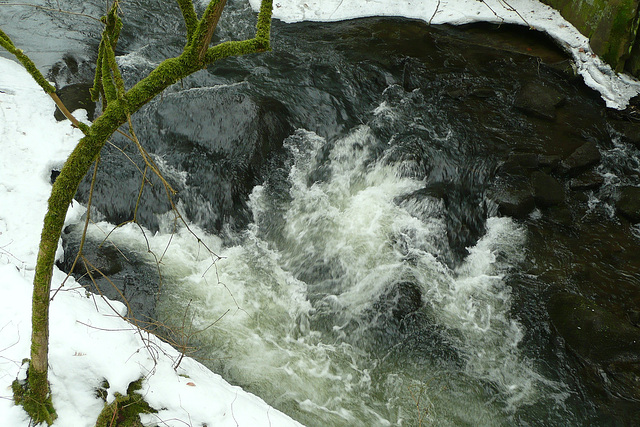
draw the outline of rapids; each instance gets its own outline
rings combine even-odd
[[[116,251],[98,247],[106,230],[131,217],[140,187],[139,168],[128,160],[136,149],[117,136],[104,150],[93,209],[101,222],[89,229],[90,254],[113,267],[112,274],[140,319],[154,318],[174,330],[166,333],[211,369],[309,426],[460,425],[629,425],[639,416],[638,397],[624,387],[627,371],[585,358],[580,349],[567,347],[549,315],[546,303],[561,291],[581,294],[631,322],[640,309],[640,264],[636,255],[639,229],[615,211],[621,186],[640,185],[640,164],[632,112],[613,113],[573,74],[569,60],[548,40],[532,31],[504,26],[432,27],[411,20],[374,18],[335,23],[273,24],[273,52],[225,60],[175,85],[133,117],[136,132],[178,193],[178,205],[202,243],[175,222],[160,185],[146,186],[137,218],[148,231],[145,239],[135,225],[124,226],[109,237],[129,260],[113,261]],[[128,85],[183,45],[175,6],[169,1],[130,1],[122,4],[125,20],[118,60]],[[52,45],[42,49],[43,33],[15,40],[42,47],[33,55],[59,87],[90,81],[96,39],[95,29],[75,30],[82,17],[39,14]],[[249,36],[255,17],[245,2],[230,1],[214,41]],[[6,33],[25,31],[21,25],[34,11],[17,9]],[[572,154],[587,144],[596,148],[596,162],[581,164]],[[67,253],[72,255],[81,227],[71,227],[64,236]],[[146,244],[161,256],[162,285]],[[88,14],[100,9],[102,2],[81,2]],[[86,203],[89,180],[80,187],[77,199]],[[559,194],[549,195],[538,184],[549,183]],[[515,207],[506,203],[524,194],[524,201]],[[70,31],[73,44],[59,41]]]

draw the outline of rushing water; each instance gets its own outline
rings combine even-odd
[[[509,218],[490,218],[485,233],[458,267],[449,268],[445,261],[449,257],[443,204],[435,198],[414,196],[425,184],[414,176],[415,163],[395,159],[394,146],[375,138],[370,127],[363,124],[328,146],[327,141],[312,132],[300,130],[284,142],[292,157],[290,170],[281,180],[254,188],[250,201],[255,222],[244,232],[239,245],[221,250],[224,259],[202,276],[210,259],[184,265],[192,273],[182,280],[169,280],[160,307],[160,316],[179,323],[189,303],[197,330],[223,317],[213,328],[196,337],[200,356],[208,358],[210,366],[308,425],[418,425],[418,419],[438,425],[504,425],[520,407],[562,398],[562,387],[542,378],[518,349],[523,330],[510,316],[510,291],[502,279],[522,258],[524,231]],[[379,109],[377,120],[394,120],[392,109]]]
[[[133,117],[137,133],[178,193],[177,203],[204,245],[182,226],[176,230],[161,185],[145,186],[137,218],[153,232],[142,238],[137,227],[126,226],[109,237],[129,255],[131,267],[113,275],[131,289],[145,285],[137,316],[154,316],[179,332],[171,337],[197,347],[193,355],[220,374],[309,426],[453,425],[631,425],[638,413],[637,401],[620,392],[605,369],[592,374],[557,339],[545,305],[551,295],[567,290],[588,296],[612,310],[631,312],[640,300],[640,267],[634,255],[640,232],[615,216],[614,202],[620,184],[638,185],[639,155],[612,126],[598,97],[572,76],[565,57],[533,32],[491,27],[435,28],[407,20],[370,19],[343,23],[285,25],[274,21],[273,52],[223,61],[175,85]],[[501,214],[494,196],[511,158],[563,159],[586,141],[596,141],[603,157],[596,171],[605,183],[595,189],[572,191],[565,182],[566,198],[561,206],[541,207],[517,220]],[[122,2],[125,24],[118,60],[129,85],[162,59],[180,51],[183,41],[172,2]],[[116,136],[103,153],[94,206],[114,224],[130,218],[140,187],[140,174],[128,159],[136,149]],[[87,23],[49,75],[60,85],[89,81],[96,33]],[[255,17],[244,2],[230,1],[214,40],[249,37]],[[533,117],[513,107],[532,82],[561,94],[564,101]],[[84,18],[47,14],[55,34],[77,28]],[[52,45],[35,55],[44,68],[63,54],[57,35]],[[156,278],[153,258],[146,259],[147,243],[162,257],[162,286],[155,306]],[[34,14],[31,9],[16,9],[9,33]],[[99,242],[107,223],[90,229],[90,237]],[[82,2],[83,12],[94,13],[103,2]],[[78,199],[87,199],[87,182],[79,190]]]

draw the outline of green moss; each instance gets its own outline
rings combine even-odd
[[[115,393],[115,398],[113,402],[104,407],[97,420],[95,426],[98,427],[141,427],[143,426],[140,420],[140,414],[157,413],[157,411],[149,406],[138,391],[142,388],[142,377],[140,379],[130,384],[127,390],[127,395],[123,395],[119,393]]]
[[[106,402],[108,394],[108,390],[110,386],[109,382],[105,379],[104,379],[96,390],[95,395],[102,400]]]
[[[45,392],[45,397],[43,400],[40,395],[43,390],[33,390],[31,387],[32,382],[29,378],[39,374],[28,371],[27,380],[20,380],[16,379],[12,383],[13,399],[15,404],[22,406],[32,420],[34,424],[47,423],[47,425],[51,425],[57,417],[57,415],[54,409],[45,375],[44,382],[47,386]],[[28,364],[28,360],[22,362]]]
[[[109,14],[101,19],[105,26],[97,63],[95,79],[91,94],[95,101],[100,95],[103,100],[103,114],[95,120],[91,126],[81,125],[85,135],[78,143],[66,161],[58,177],[53,184],[42,231],[34,279],[32,307],[31,361],[28,371],[28,381],[24,384],[16,381],[14,389],[15,397],[36,420],[50,422],[55,418],[47,378],[48,369],[49,299],[55,254],[68,209],[80,183],[109,137],[126,121],[128,113],[133,113],[172,84],[222,58],[268,50],[272,4],[272,0],[263,0],[258,20],[256,37],[250,40],[223,43],[207,49],[203,59],[198,54],[196,27],[205,29],[204,19],[198,23],[193,6],[188,4],[188,0],[178,0],[191,39],[181,56],[164,61],[154,70],[126,93],[113,55],[122,24],[117,14],[118,2],[114,2]],[[46,92],[55,92],[55,88],[48,83],[32,62],[21,50],[17,49],[7,35],[0,31],[0,45],[15,55]],[[117,396],[111,415],[126,414],[129,406],[136,408],[135,413],[143,412],[146,408],[136,400],[133,392],[128,392],[127,396]],[[220,0],[213,0],[209,5],[219,4]]]

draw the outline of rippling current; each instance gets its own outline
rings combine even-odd
[[[555,334],[545,306],[550,295],[565,290],[581,293],[616,309],[630,311],[639,291],[637,262],[633,256],[639,232],[616,219],[613,199],[620,184],[638,185],[638,153],[611,124],[601,101],[574,76],[566,58],[547,40],[531,31],[497,27],[433,28],[422,23],[398,19],[366,19],[340,23],[287,25],[274,21],[273,52],[223,61],[175,85],[134,116],[136,132],[178,193],[178,206],[207,247],[223,258],[215,261],[184,227],[176,228],[160,185],[145,187],[137,217],[148,230],[148,242],[157,253],[163,253],[161,287],[151,258],[144,257],[147,242],[132,225],[122,228],[109,238],[134,256],[136,267],[122,278],[126,286],[147,283],[138,317],[152,316],[180,331],[197,351],[191,354],[219,374],[309,426],[448,425],[627,425],[639,411],[632,397],[619,399],[614,387],[595,385]],[[550,163],[590,141],[597,143],[603,159],[595,170],[604,182],[597,190],[570,191],[568,181],[562,206],[538,207],[517,220],[501,211],[495,196],[510,160],[533,155]],[[125,25],[117,58],[129,85],[164,58],[179,53],[183,43],[176,7],[169,2],[122,2]],[[81,18],[38,12],[54,43],[33,53],[59,87],[90,81],[97,30]],[[96,216],[117,224],[130,218],[140,189],[140,174],[122,152],[132,157],[136,149],[117,137],[104,149],[96,194]],[[250,36],[255,16],[243,1],[230,1],[214,38],[218,41]],[[544,112],[515,108],[533,84],[550,89],[563,99]],[[12,26],[20,34],[20,23],[37,15],[32,10],[16,8]],[[81,2],[84,13],[99,13],[102,2]],[[99,242],[107,223],[90,229],[90,237]],[[65,44],[54,35],[72,30],[74,43]],[[83,183],[77,197],[86,201],[89,184]]]

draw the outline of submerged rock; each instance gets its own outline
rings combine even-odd
[[[550,318],[557,333],[564,341],[567,348],[579,359],[582,366],[587,372],[587,376],[592,383],[607,394],[627,400],[636,400],[640,398],[640,391],[637,387],[640,383],[640,329],[591,301],[578,295],[567,293],[559,293],[552,297],[548,305]]]
[[[551,320],[556,330],[566,343],[567,347],[580,357],[594,363],[607,364],[634,363],[640,364],[640,328],[634,327],[624,319],[620,318],[589,300],[579,295],[568,293],[559,293],[552,297],[548,306]]]
[[[600,162],[602,156],[598,148],[594,142],[587,142],[578,148],[560,163],[560,171],[565,174],[573,175],[583,171],[588,168]]]
[[[522,179],[516,179],[500,180],[491,192],[491,196],[498,206],[498,209],[501,214],[519,219],[524,219],[535,207],[533,192],[530,181],[524,178]]]
[[[537,171],[532,174],[532,184],[534,192],[534,198],[537,205],[541,207],[549,207],[563,203],[565,198],[564,187],[553,177],[543,172]]]
[[[420,309],[423,305],[422,298],[422,293],[418,285],[410,282],[399,282],[392,285],[388,291],[381,297],[377,305],[379,310],[391,315],[395,321],[401,322],[410,314]]]
[[[640,187],[627,186],[620,188],[620,197],[616,204],[617,210],[624,216],[634,223],[640,222]]]
[[[83,248],[83,254],[86,259],[86,264],[81,258],[72,270],[73,263],[80,246],[80,240],[83,227],[80,224],[66,228],[62,236],[62,240],[65,256],[64,260],[58,263],[59,268],[68,273],[72,273],[78,283],[94,293],[124,303],[128,309],[127,316],[136,319],[144,324],[154,321],[156,314],[156,300],[161,280],[156,267],[144,260],[142,256],[124,247],[116,247],[113,243],[94,240],[90,238],[86,239]]]
[[[532,116],[549,120],[555,120],[556,116],[556,108],[564,102],[565,98],[560,92],[549,86],[534,81],[524,85],[517,94],[514,102],[514,106],[525,113]]]

